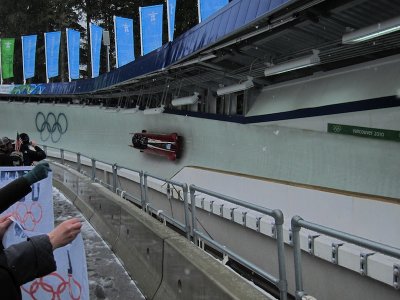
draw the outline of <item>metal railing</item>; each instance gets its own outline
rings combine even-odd
[[[191,184],[189,188],[190,192],[192,216],[192,233],[194,241],[197,245],[197,238],[200,237],[215,247],[220,251],[227,254],[249,269],[254,270],[263,277],[278,288],[280,292],[280,300],[287,300],[287,286],[286,273],[284,249],[283,230],[284,217],[282,211],[277,209],[273,210],[249,203],[202,188]],[[197,229],[196,214],[196,198],[195,193],[196,191],[210,196],[215,197],[234,204],[256,211],[274,218],[276,229],[276,241],[278,254],[279,278],[277,278],[261,269],[247,260],[240,257],[233,252],[207,236]]]
[[[184,232],[188,240],[192,240],[197,246],[199,241],[206,241],[225,256],[227,255],[276,286],[279,290],[281,300],[287,300],[287,283],[284,252],[283,226],[284,218],[281,210],[277,209],[273,210],[224,195],[192,185],[188,188],[187,184],[153,175],[143,171],[123,167],[86,156],[80,153],[43,145],[43,149],[47,153],[48,148],[59,150],[61,163],[65,165],[65,152],[76,155],[76,170],[87,175],[83,170],[84,165],[89,168],[92,181],[97,181],[129,201],[139,206],[148,213],[155,213],[164,223],[169,222]],[[197,229],[196,206],[196,191],[261,213],[275,219],[275,235],[278,255],[279,273],[279,278],[275,277],[216,241],[207,236]],[[296,299],[302,299],[306,294],[303,288],[302,268],[300,238],[300,230],[303,228],[348,242],[395,258],[400,259],[400,249],[379,243],[304,220],[298,216],[294,216],[291,221],[290,233],[293,245],[293,250],[295,274],[295,293]],[[157,210],[149,200],[148,193],[148,178],[159,180],[164,184],[181,187],[183,193],[184,223],[166,214],[161,210]],[[123,190],[118,184],[119,170],[126,170],[138,174],[140,181],[140,196],[136,197]],[[111,185],[96,178],[96,173],[98,162],[110,166],[112,176]],[[393,285],[394,289],[400,289],[400,264],[393,264]],[[364,255],[361,253],[360,271],[361,275],[367,275],[367,260],[370,253]],[[332,255],[336,255],[334,263],[338,264],[338,247],[343,244],[332,244]],[[82,157],[87,159],[86,165],[82,163]],[[311,237],[311,251],[315,235]],[[191,202],[189,206],[188,199],[189,193]],[[191,210],[191,225],[189,218]],[[231,208],[231,213],[235,208]]]
[[[354,235],[337,230],[307,221],[298,216],[294,216],[291,221],[291,227],[293,238],[294,255],[295,277],[295,285],[296,289],[295,293],[296,299],[302,299],[302,297],[306,295],[303,288],[302,271],[301,250],[300,243],[300,232],[301,228],[308,229],[344,241],[396,258],[400,260],[400,249],[396,248]],[[394,264],[393,277],[393,284],[394,288],[399,289],[400,287],[400,266]],[[360,271],[362,274],[367,268],[367,260],[365,259]],[[335,258],[337,262],[337,246],[334,252],[336,256]]]
[[[60,152],[61,163],[65,165],[65,152],[76,155],[76,170],[81,173],[83,167],[82,158],[86,158],[88,162],[86,167],[90,167],[90,177],[92,181],[101,183],[114,192],[121,195],[124,198],[130,197],[140,203],[141,209],[149,213],[154,213],[165,222],[167,221],[175,226],[184,232],[188,240],[193,240],[196,245],[199,237],[207,242],[222,253],[234,259],[238,262],[252,271],[258,274],[277,287],[279,290],[281,300],[287,300],[287,284],[284,251],[283,228],[284,217],[281,210],[277,209],[273,210],[249,203],[191,185],[190,187],[192,226],[190,226],[189,214],[190,212],[188,200],[189,189],[187,184],[164,178],[143,171],[123,167],[87,156],[81,153],[44,145],[42,146],[47,155],[49,149],[54,149]],[[196,208],[194,196],[195,191],[201,192],[250,209],[262,213],[271,217],[275,220],[279,270],[279,279],[273,276],[239,255],[233,251],[204,235],[201,231],[197,230]],[[157,179],[168,185],[178,186],[183,190],[184,224],[178,220],[165,214],[153,206],[148,197],[148,178]],[[138,174],[140,179],[140,200],[128,193],[118,186],[118,171],[122,169],[127,170]],[[111,185],[96,178],[96,172],[99,162],[111,167],[111,172],[112,176]]]

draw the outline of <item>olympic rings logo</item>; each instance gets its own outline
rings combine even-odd
[[[13,213],[14,216],[17,221],[23,226],[25,230],[29,231],[33,231],[35,230],[37,225],[41,222],[43,215],[43,210],[41,205],[37,202],[33,202],[30,204],[26,204],[22,202],[18,202],[16,205],[15,211]]]
[[[82,288],[80,283],[71,275],[73,274],[68,274],[68,279],[66,280],[59,274],[56,271],[46,276],[35,280],[31,283],[29,287],[22,286],[22,290],[30,295],[31,299],[39,300],[35,294],[41,289],[46,293],[51,294],[51,299],[57,300],[61,300],[63,295],[67,293],[70,299],[75,300],[81,299]],[[58,281],[55,285],[45,281]]]
[[[66,115],[63,113],[59,113],[57,117],[54,113],[50,112],[45,116],[42,112],[38,112],[36,116],[35,121],[36,129],[40,132],[40,136],[42,141],[46,141],[51,137],[52,143],[56,143],[60,140],[62,135],[67,131],[68,127],[68,121]]]

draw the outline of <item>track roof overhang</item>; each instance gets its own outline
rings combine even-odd
[[[173,97],[181,97],[191,95],[195,92],[216,96],[216,92],[219,87],[245,81],[249,76],[253,77],[256,87],[262,87],[310,75],[316,72],[323,72],[399,53],[400,47],[400,32],[395,32],[367,41],[355,44],[342,44],[342,34],[400,16],[400,2],[387,0],[307,0],[287,1],[243,0],[231,2],[227,7],[204,23],[199,24],[174,41],[132,63],[97,78],[66,83],[51,84],[40,97],[64,98],[71,99],[94,99],[100,103],[118,100],[118,105],[135,106],[146,102],[146,106],[155,107],[163,103],[168,104]],[[268,77],[264,76],[265,69],[271,65],[283,63],[312,53],[314,49],[319,51],[320,64],[315,66]],[[242,25],[236,28],[234,24],[229,33],[218,37],[217,29],[223,27],[230,20]],[[261,6],[268,2],[270,6],[263,11]],[[88,85],[93,89],[84,90]],[[280,7],[273,7],[279,2]],[[65,90],[74,92],[61,93]],[[252,19],[246,23],[246,18]],[[209,43],[205,39],[214,41]],[[113,83],[106,86],[106,82]]]

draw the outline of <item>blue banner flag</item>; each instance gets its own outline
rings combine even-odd
[[[229,0],[198,0],[199,21],[200,22],[201,22],[220,9],[229,3]]]
[[[177,0],[167,0],[167,8],[168,26],[168,33],[169,41],[172,41],[174,36],[175,22],[176,1]]]
[[[80,61],[79,57],[80,53],[80,32],[75,30],[70,29],[66,29],[67,43],[68,68],[69,77],[70,81],[72,79],[79,79],[79,67]]]
[[[24,80],[35,76],[35,63],[36,53],[37,35],[30,35],[28,36],[23,36],[21,37],[22,45],[23,67],[23,76]]]
[[[142,56],[162,46],[162,32],[163,10],[163,5],[155,5],[153,6],[139,7],[140,21],[141,48]]]
[[[46,68],[47,78],[51,78],[59,75],[59,55],[60,45],[61,33],[62,32],[59,31],[55,32],[49,32],[45,33],[45,48],[46,64]]]
[[[114,16],[114,27],[115,37],[116,59],[116,64],[117,68],[122,66],[130,62],[134,61],[134,50],[133,21],[132,19]]]
[[[102,28],[92,23],[90,23],[90,34],[91,58],[92,74],[92,78],[99,76],[100,62],[100,54],[102,38],[103,30]]]

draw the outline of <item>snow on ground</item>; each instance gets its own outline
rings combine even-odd
[[[81,232],[85,246],[90,294],[90,300],[102,299],[109,300],[134,300],[145,299],[118,259],[108,246],[85,218],[69,200],[57,189],[53,187],[54,215],[56,225],[72,217],[76,217],[81,219],[83,224]]]

